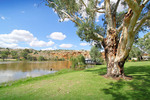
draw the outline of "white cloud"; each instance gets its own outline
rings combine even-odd
[[[64,48],[70,48],[74,45],[70,44],[62,44],[60,45],[59,46],[59,47]]]
[[[1,19],[3,20],[7,19],[3,16],[1,16]]]
[[[7,43],[0,41],[0,47],[4,47],[5,49],[5,47],[12,48],[18,48],[19,47],[18,44],[12,43]]]
[[[48,42],[36,40],[31,42],[30,41],[30,46],[35,47],[42,47],[51,46],[55,43],[51,41]]]
[[[52,33],[51,33],[49,37],[55,40],[64,40],[66,37],[67,36],[60,32],[54,32]]]
[[[33,34],[28,31],[24,30],[13,30],[11,33],[7,34],[0,34],[0,41],[2,41],[8,43],[12,43],[25,42],[30,42],[34,40],[36,40],[36,39],[33,35]]]
[[[32,47],[44,47],[51,46],[55,43],[51,41],[47,42],[38,40],[37,38],[33,36],[33,34],[26,30],[13,30],[11,33],[7,34],[0,34],[0,47],[4,47],[15,48],[21,48],[23,47],[19,47],[18,44],[18,43],[23,42],[30,45]]]
[[[44,50],[42,51],[47,50],[55,50],[52,48],[46,48],[41,50]]]
[[[81,46],[85,46],[89,45],[89,43],[80,43]]]

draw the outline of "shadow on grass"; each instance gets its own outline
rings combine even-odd
[[[135,65],[133,66],[125,66],[125,74],[128,75],[133,76],[133,79],[131,80],[122,80],[114,81],[109,83],[105,83],[109,85],[108,86],[103,88],[103,89],[99,90],[102,91],[107,95],[112,95],[113,99],[114,100],[130,100],[128,99],[135,100],[149,100],[150,98],[150,65],[139,65],[135,66]],[[106,67],[99,67],[99,69],[87,69],[86,72],[91,72],[97,74],[102,75],[106,74],[106,69],[107,71]]]
[[[124,80],[119,80],[116,82],[112,82],[108,84],[111,87],[107,88],[101,90],[103,90],[105,94],[109,94],[113,96],[114,100],[129,100],[127,99],[136,100],[149,100],[150,96],[150,65],[148,66],[128,66],[125,70],[125,71],[128,76],[129,73],[132,77],[133,75],[133,80],[128,81]]]
[[[84,71],[86,72],[90,72],[101,75],[105,75],[107,70],[106,67],[102,67],[101,69],[101,66],[99,69],[95,69],[94,70],[92,69],[88,69]]]

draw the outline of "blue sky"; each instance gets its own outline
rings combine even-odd
[[[44,5],[46,4],[41,1],[43,0],[0,0],[0,45],[1,47],[20,48],[31,48],[39,50],[42,49],[69,49],[78,50],[82,49],[89,50],[91,47],[84,41],[80,41],[80,38],[76,35],[76,31],[77,29],[71,21],[63,22],[59,22],[59,18],[58,18],[57,14],[54,13],[52,9]],[[55,36],[49,36],[53,33],[57,33],[58,34]],[[57,35],[61,38],[62,39],[56,39]],[[31,38],[28,40],[24,39],[26,38]],[[23,34],[21,34],[17,33],[19,32]]]

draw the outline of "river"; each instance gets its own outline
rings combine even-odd
[[[30,61],[22,62],[24,61],[19,61],[13,62],[15,61],[11,62],[13,61],[8,61],[6,62],[0,62],[0,83],[11,81],[12,81],[28,77],[35,77],[44,75],[54,73],[62,69],[70,68],[71,64],[69,61],[41,61],[43,62],[35,61],[37,62]]]

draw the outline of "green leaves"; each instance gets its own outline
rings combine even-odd
[[[146,36],[145,34],[143,38],[139,38],[138,41],[136,45],[142,50],[144,51],[142,52],[149,53],[150,55],[150,32],[146,34]]]
[[[83,23],[79,26],[78,27],[77,34],[81,39],[82,40],[86,40],[84,41],[90,42],[94,40],[96,40],[96,41],[100,39],[93,33],[97,33],[103,36],[105,35],[105,33],[104,29],[100,26],[99,26],[94,23],[89,19],[87,19],[85,23]]]
[[[90,55],[93,61],[98,61],[100,58],[101,54],[98,48],[94,46],[93,46],[90,51]]]

